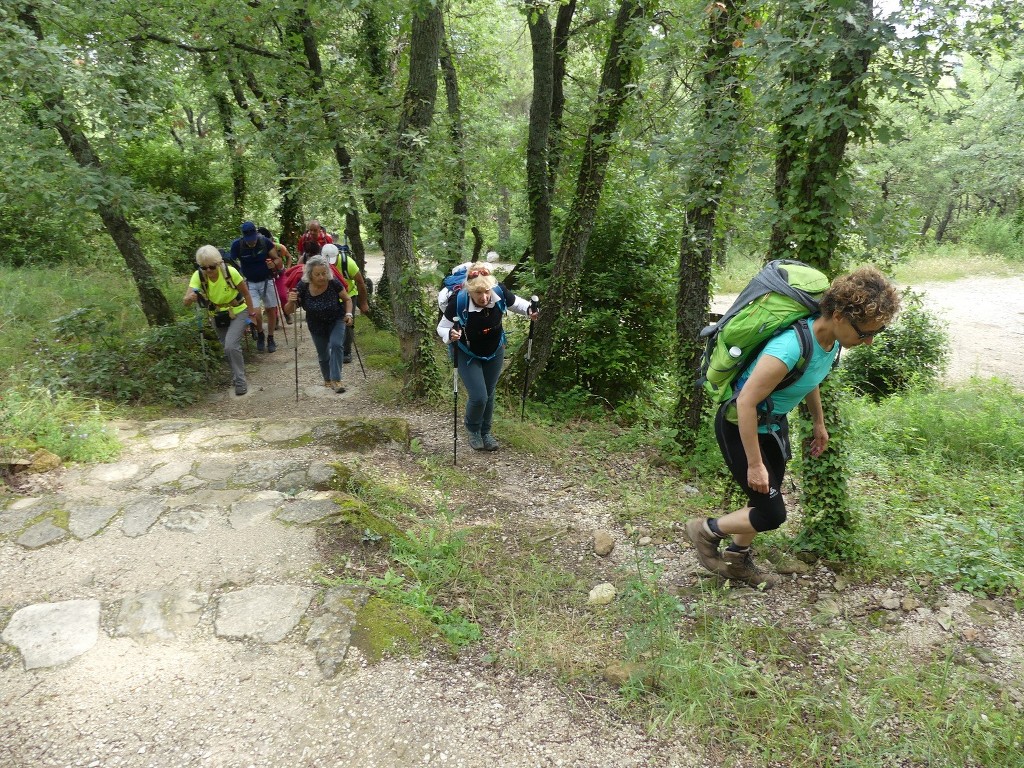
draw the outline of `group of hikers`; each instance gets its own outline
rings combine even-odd
[[[191,278],[183,301],[187,307],[197,303],[208,309],[230,367],[235,394],[242,397],[248,391],[242,347],[243,335],[248,327],[258,352],[274,353],[277,347],[273,332],[285,323],[293,324],[292,316],[297,308],[303,308],[308,329],[316,350],[325,386],[338,393],[345,392],[342,373],[343,365],[350,362],[354,341],[354,308],[369,314],[369,286],[345,243],[339,248],[317,220],[311,220],[296,244],[297,258],[265,228],[258,228],[252,220],[242,223],[239,237],[232,242],[227,256],[214,245],[205,245],[196,250],[195,259],[198,268]]]
[[[794,295],[805,307],[781,320],[746,351],[727,344],[721,350],[726,359],[734,358],[715,418],[715,434],[726,465],[748,500],[744,506],[724,516],[691,519],[683,528],[702,567],[720,576],[764,589],[777,585],[781,577],[754,562],[752,544],[757,534],[780,527],[788,516],[781,488],[791,453],[788,414],[802,402],[807,404],[813,423],[809,452],[815,458],[826,451],[830,440],[818,387],[836,364],[841,349],[873,343],[900,310],[900,295],[893,283],[875,268],[867,265],[830,281],[814,271],[824,283],[812,299],[798,289]],[[214,246],[202,246],[196,253],[197,270],[192,277],[184,303],[202,302],[209,308],[232,371],[236,395],[247,391],[240,341],[248,323],[253,324],[259,350],[274,351],[273,331],[280,305],[288,321],[297,308],[303,308],[326,386],[343,393],[342,365],[349,361],[354,305],[368,313],[366,285],[358,271],[337,271],[338,256],[352,263],[314,219],[296,245],[303,276],[281,294],[274,281],[291,267],[288,250],[247,221],[230,249],[242,268],[225,265],[221,252]],[[437,297],[441,311],[436,333],[449,349],[468,396],[462,421],[470,447],[477,451],[499,451],[500,445],[492,432],[496,387],[503,368],[506,342],[502,319],[509,310],[537,321],[538,302],[517,296],[497,281],[488,262],[460,264]],[[764,306],[765,300],[787,291],[787,276],[808,268],[798,262],[777,261],[761,271],[768,278],[753,294],[744,293],[718,326],[708,327],[720,336],[723,325]],[[266,332],[261,315],[267,312]]]

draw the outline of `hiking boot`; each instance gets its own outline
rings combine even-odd
[[[241,396],[247,393],[247,384],[236,384],[234,389],[236,396]]]
[[[469,431],[468,434],[470,447],[474,450],[480,451],[485,450],[485,442],[480,432],[475,432]]]
[[[343,357],[343,363],[347,364],[352,362],[352,358],[351,354],[345,354]]]
[[[346,388],[342,382],[336,382],[334,388],[335,393],[341,394],[346,392]]]
[[[761,569],[754,561],[752,555],[752,549],[748,548],[744,551],[735,551],[727,549],[722,553],[722,561],[725,565],[726,574],[730,579],[748,584],[750,586],[767,590],[777,585],[782,581],[780,576],[768,570]]]
[[[273,336],[269,336],[267,339],[267,352],[272,353],[276,351],[277,347],[276,343]]]
[[[257,351],[262,352],[265,350],[265,336],[264,332],[260,331],[257,335],[256,339],[256,345]]]
[[[499,442],[494,437],[490,432],[481,435],[484,446],[484,450],[493,452],[499,450],[500,446]]]
[[[257,340],[257,331],[255,325],[250,324],[248,327],[249,333],[254,342]]]
[[[726,568],[718,548],[723,540],[712,533],[708,527],[705,518],[696,518],[687,522],[684,528],[684,532],[695,550],[697,558],[701,565],[708,570],[720,575],[727,576]]]
[[[286,324],[291,325],[293,324],[293,320],[292,315],[284,314]]]

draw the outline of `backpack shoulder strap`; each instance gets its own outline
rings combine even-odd
[[[811,336],[811,332],[807,318],[801,318],[791,325],[796,334],[800,349],[800,356],[794,366],[776,387],[775,391],[787,388],[796,382],[805,372],[814,352],[814,344]]]
[[[468,320],[468,293],[465,289],[460,289],[455,291],[456,305],[456,315],[464,328]]]

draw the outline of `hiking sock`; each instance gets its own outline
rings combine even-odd
[[[718,526],[717,519],[715,518],[708,518],[706,522],[708,527],[713,534],[718,537],[724,539],[726,536],[721,531]]]
[[[735,544],[731,544],[726,547],[726,551],[738,553],[742,554],[747,552],[750,550],[750,546],[742,547]]]

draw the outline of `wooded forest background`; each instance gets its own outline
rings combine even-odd
[[[331,231],[342,230],[361,265],[369,248],[382,249],[386,268],[373,319],[394,328],[400,341],[407,393],[423,397],[439,381],[429,288],[448,267],[493,248],[518,265],[508,281],[544,298],[529,371],[516,359],[509,375],[543,398],[577,391],[615,408],[649,396],[652,386],[673,392],[677,441],[691,448],[702,417],[703,399],[693,384],[716,269],[731,255],[799,258],[834,275],[854,263],[893,264],[919,244],[970,238],[988,248],[1019,252],[1024,236],[1020,178],[1024,163],[1021,44],[1024,11],[1017,2],[824,0],[689,2],[560,2],[329,0],[62,3],[13,0],[0,9],[0,159],[6,171],[0,202],[3,259],[12,267],[57,262],[121,264],[150,326],[174,323],[179,283],[200,244],[229,245],[243,220],[255,220],[292,248],[307,218],[316,217]]]

